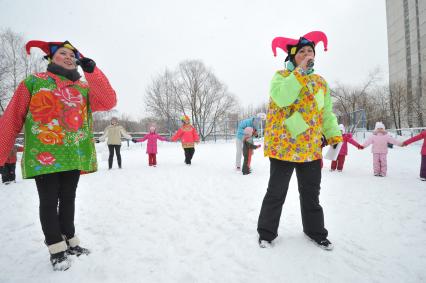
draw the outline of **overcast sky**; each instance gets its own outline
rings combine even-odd
[[[146,116],[143,98],[146,88],[152,78],[167,68],[173,69],[184,59],[200,59],[208,66],[239,100],[242,105],[257,105],[268,100],[269,82],[275,71],[282,68],[286,54],[280,50],[275,58],[270,48],[272,39],[277,36],[296,38],[313,30],[320,30],[326,33],[329,41],[328,52],[324,52],[322,42],[317,46],[315,70],[325,77],[331,87],[337,82],[355,86],[363,83],[367,78],[368,73],[380,66],[384,83],[388,81],[387,42],[385,0],[306,0],[302,1],[250,0],[175,0],[136,1],[124,0],[117,1],[85,0],[62,1],[40,0],[35,1],[15,0],[0,0],[0,26],[22,34],[28,40],[62,41],[68,40],[86,56],[94,59],[109,79],[118,94],[117,110],[137,118]]]

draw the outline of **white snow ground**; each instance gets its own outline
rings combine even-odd
[[[67,272],[52,272],[38,217],[38,198],[33,180],[23,180],[17,169],[18,183],[7,186],[0,185],[0,282],[272,282],[426,282],[426,183],[418,179],[420,163],[420,144],[390,150],[388,157],[388,178],[373,177],[371,148],[360,151],[351,146],[343,173],[329,172],[330,161],[325,162],[320,200],[325,212],[325,224],[335,248],[332,252],[321,250],[303,236],[295,177],[293,176],[281,220],[279,235],[272,249],[260,249],[257,244],[256,224],[260,207],[267,185],[269,173],[269,160],[263,157],[263,150],[257,150],[252,161],[253,174],[246,176],[234,170],[234,142],[222,142],[197,145],[192,167],[186,166],[180,144],[172,143],[159,143],[158,168],[148,167],[144,144],[131,144],[129,149],[123,142],[123,169],[106,170],[106,148],[104,144],[98,144],[99,172],[82,176],[77,192],[76,211],[76,229],[83,246],[93,250],[90,256],[73,257],[73,266]]]

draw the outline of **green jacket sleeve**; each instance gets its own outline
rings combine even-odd
[[[289,76],[285,77],[278,72],[277,72],[272,79],[270,87],[270,96],[277,106],[281,107],[285,107],[291,105],[297,98],[303,86],[296,77],[293,72]]]
[[[332,100],[331,99],[330,90],[328,86],[327,85],[327,90],[324,98],[323,119],[323,133],[327,140],[328,144],[334,144],[342,141],[341,134],[341,132],[338,126],[337,119],[334,113],[333,112]]]

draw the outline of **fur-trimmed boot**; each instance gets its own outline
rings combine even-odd
[[[80,241],[78,237],[76,236],[73,237],[69,239],[66,239],[66,242],[68,246],[68,248],[66,252],[70,255],[74,255],[79,256],[83,254],[87,255],[90,254],[90,250],[85,248],[82,248],[80,245]]]
[[[71,264],[71,260],[68,258],[68,254],[66,253],[67,249],[67,245],[65,241],[63,241],[50,245],[48,245],[48,249],[50,254],[50,260],[54,271],[64,271],[70,268]]]

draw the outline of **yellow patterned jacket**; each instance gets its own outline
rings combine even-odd
[[[279,71],[275,74],[271,82],[270,91],[270,100],[265,129],[265,135],[264,156],[277,159],[294,162],[307,162],[317,160],[322,158],[321,138],[323,134],[330,145],[342,142],[341,132],[338,126],[336,117],[332,111],[332,103],[329,89],[327,83],[321,76],[314,74],[304,74],[298,67],[292,71],[287,70]]]

